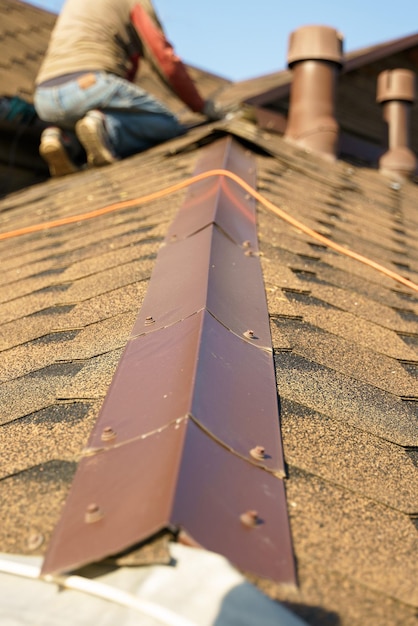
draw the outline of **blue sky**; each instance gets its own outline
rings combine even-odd
[[[201,0],[153,0],[164,25],[169,39],[183,60],[200,68],[233,80],[239,80],[285,69],[289,33],[306,24],[323,24],[337,29],[344,35],[345,51],[349,51],[418,32],[418,0],[346,0],[342,2],[326,0],[296,0],[284,3],[279,0],[212,0],[208,3]],[[57,13],[63,4],[63,0],[35,0],[31,3]]]

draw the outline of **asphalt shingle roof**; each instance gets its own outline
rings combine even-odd
[[[418,299],[417,294],[375,270],[335,252],[278,219],[260,204],[258,208],[258,234],[271,327],[287,474],[286,490],[299,582],[298,589],[288,589],[266,580],[254,580],[268,595],[279,600],[311,624],[413,626],[418,613],[417,568]],[[146,205],[0,242],[0,461],[0,552],[43,555],[69,489],[78,462],[144,298],[159,248],[184,197],[185,190]],[[414,181],[395,186],[377,171],[338,160],[334,165],[285,142],[281,136],[259,128],[247,119],[236,119],[196,129],[184,137],[101,170],[86,171],[61,179],[51,180],[9,195],[0,201],[1,232],[70,215],[146,194],[192,175],[202,145],[230,133],[256,155],[258,189],[264,196],[313,229],[418,283],[418,194]]]

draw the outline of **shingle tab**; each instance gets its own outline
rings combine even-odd
[[[289,480],[288,497],[291,504],[291,525],[297,553],[298,547],[331,571],[335,571],[360,584],[364,584],[372,590],[383,592],[385,596],[396,598],[406,605],[418,606],[416,581],[417,561],[409,556],[418,550],[418,534],[409,517],[335,485],[324,481],[311,474],[294,469],[290,472],[293,477],[293,484]]]
[[[280,396],[288,397],[317,411],[327,414],[394,443],[405,446],[418,446],[418,415],[414,408],[393,395],[339,373],[330,368],[319,365],[295,354],[281,353],[276,356],[277,379]]]
[[[283,398],[281,404],[282,411],[281,416],[286,458],[290,465],[297,467],[374,501],[409,515],[415,515],[418,510],[418,473],[412,459],[405,448],[393,444],[339,420]],[[380,479],[385,475],[385,480]]]

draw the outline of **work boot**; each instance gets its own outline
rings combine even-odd
[[[70,141],[66,137],[62,130],[57,127],[49,127],[42,132],[39,150],[41,157],[45,160],[48,165],[51,177],[56,177],[63,176],[77,172],[79,169],[72,160],[69,153]]]
[[[77,122],[76,127],[76,135],[83,146],[87,154],[87,160],[89,165],[98,167],[110,164],[117,160],[109,144],[105,127],[105,120],[104,116],[100,111],[92,110],[87,113],[82,119]]]

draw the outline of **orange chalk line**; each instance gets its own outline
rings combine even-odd
[[[224,177],[228,178],[236,183],[261,204],[281,219],[327,247],[350,258],[354,259],[413,290],[418,292],[418,284],[405,278],[399,274],[364,256],[340,245],[313,230],[265,198],[240,177],[232,172],[224,169],[212,169],[179,182],[161,190],[133,199],[116,203],[88,212],[25,227],[0,234],[0,241],[9,239],[36,232],[91,219],[126,208],[137,206],[157,200],[188,187],[193,184],[212,177]]]

